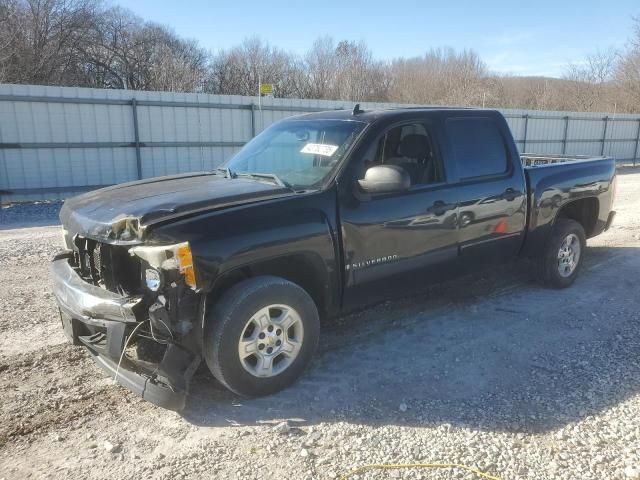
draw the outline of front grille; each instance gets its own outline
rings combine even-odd
[[[97,244],[93,251],[91,261],[92,259],[92,263],[90,264],[92,277],[96,283],[102,280],[103,275],[103,271],[106,271],[107,266],[102,264],[101,259],[101,249],[106,247],[102,244]]]
[[[138,258],[130,256],[127,247],[112,245],[81,237],[76,235],[74,242],[76,248],[75,253],[76,268],[85,281],[113,292],[125,295],[136,293],[141,284],[140,263]]]

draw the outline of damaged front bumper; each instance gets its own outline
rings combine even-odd
[[[53,289],[59,308],[64,332],[73,344],[86,346],[97,364],[116,379],[118,383],[151,402],[162,407],[173,410],[180,410],[184,408],[189,383],[200,362],[200,357],[175,343],[169,342],[160,363],[151,363],[132,359],[123,354],[128,338],[140,323],[145,321],[146,307],[142,296],[125,297],[88,283],[81,278],[70,263],[70,252],[64,252],[53,257],[50,268],[53,281]]]

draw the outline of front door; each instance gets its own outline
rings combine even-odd
[[[447,184],[435,126],[426,119],[416,119],[391,126],[372,142],[368,151],[359,159],[353,159],[361,164],[346,188],[353,188],[353,195],[339,203],[345,259],[345,305],[374,303],[384,296],[393,296],[395,290],[404,290],[407,284],[416,283],[417,275],[431,270],[435,266],[457,257],[457,190]],[[411,178],[411,188],[406,192],[382,195],[365,198],[357,193],[357,186],[352,186],[358,178],[363,178],[367,168],[379,164],[393,164],[405,169]]]

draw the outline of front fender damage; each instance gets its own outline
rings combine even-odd
[[[50,269],[54,286],[53,290],[59,307],[64,332],[73,344],[87,347],[96,363],[120,384],[151,402],[168,409],[180,410],[184,407],[190,381],[200,362],[199,327],[198,317],[201,295],[197,293],[184,282],[184,272],[180,272],[179,263],[166,270],[163,287],[154,292],[143,290],[127,294],[107,290],[102,284],[92,284],[89,277],[83,275],[72,251],[54,257]],[[149,343],[157,347],[160,355],[150,359],[145,355],[139,356],[139,346]]]
[[[116,321],[104,321],[94,322],[94,328],[61,310],[62,323],[66,334],[74,344],[83,345],[87,348],[96,364],[119,384],[158,406],[172,410],[179,411],[184,408],[191,380],[202,358],[177,344],[167,345],[160,361],[156,363],[131,358],[124,354],[130,340],[135,334],[126,324]]]

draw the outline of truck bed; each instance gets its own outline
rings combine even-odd
[[[597,220],[586,232],[588,238],[600,233],[606,228],[612,206],[615,183],[616,163],[612,157],[569,156],[521,154],[529,196],[528,202],[529,210],[526,241],[524,252],[535,255],[548,237],[558,210],[569,203],[587,199],[597,212]]]

